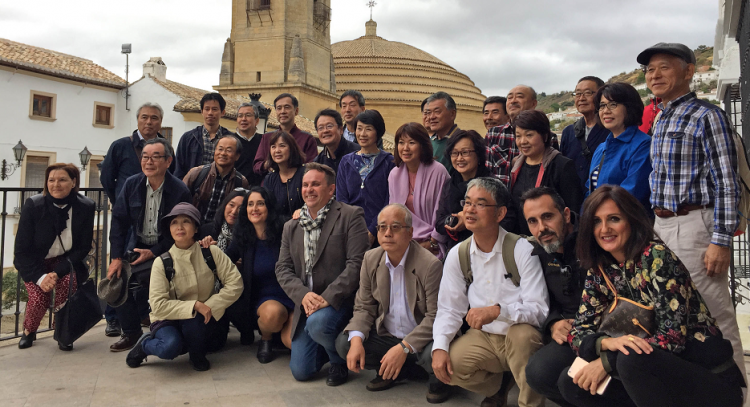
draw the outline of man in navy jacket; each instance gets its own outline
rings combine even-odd
[[[128,231],[132,228],[135,239],[135,252],[139,254],[139,258],[129,264],[134,267],[150,261],[168,250],[173,244],[170,233],[161,229],[159,220],[171,210],[178,203],[191,201],[190,193],[184,183],[167,171],[173,160],[174,152],[170,144],[162,138],[155,138],[145,143],[141,161],[142,173],[134,175],[127,179],[118,196],[112,215],[110,238],[111,252],[111,260],[106,277],[110,279],[121,274],[123,257],[128,247]],[[139,317],[133,291],[129,289],[127,301],[116,309],[122,330],[121,339],[110,347],[111,351],[117,352],[131,349],[142,334]]]

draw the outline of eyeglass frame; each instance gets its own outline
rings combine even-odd
[[[449,154],[451,158],[457,158],[460,156],[459,155],[464,158],[465,158],[469,157],[471,153],[475,153],[477,151],[472,149],[473,150],[464,150],[460,151],[452,150],[450,154]]]
[[[611,112],[612,112],[620,105],[622,105],[622,103],[616,102],[615,101],[611,101],[607,103],[600,103],[597,107],[597,111],[603,111],[605,107]]]
[[[144,156],[142,153],[140,158],[141,162],[146,162],[150,161],[155,163],[156,162],[163,159],[166,160],[167,156],[165,155],[160,155]]]
[[[588,89],[581,92],[573,92],[572,95],[575,98],[573,99],[578,98],[581,96],[585,96],[586,98],[594,96],[597,93]]]
[[[374,227],[376,227],[376,231],[379,233],[385,233],[390,229],[392,233],[396,234],[397,233],[403,230],[405,230],[412,227],[412,226],[403,225],[399,224],[393,224],[389,225],[383,224],[378,224]]]
[[[499,207],[502,205],[494,204],[487,204],[479,202],[476,203],[468,202],[464,199],[459,202],[460,206],[464,208],[468,206],[472,206],[478,210],[483,210],[488,207]]]
[[[328,123],[328,124],[324,126],[322,125],[318,127],[316,127],[316,130],[319,132],[326,130],[332,130],[337,127],[338,127],[338,125],[333,123]]]

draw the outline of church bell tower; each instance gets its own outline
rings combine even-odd
[[[213,88],[223,94],[235,94],[262,93],[261,101],[271,103],[279,93],[291,93],[300,100],[300,114],[311,119],[320,109],[336,106],[338,99],[335,93],[335,80],[330,35],[330,23],[331,17],[330,0],[232,0],[231,34],[224,45],[219,85]]]

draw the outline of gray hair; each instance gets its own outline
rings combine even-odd
[[[474,187],[482,189],[489,193],[494,199],[498,207],[503,206],[509,207],[511,199],[510,193],[503,183],[498,178],[492,177],[478,177],[480,178],[475,178],[468,183],[466,195]]]
[[[394,203],[385,206],[378,215],[378,221],[381,214],[387,209],[392,207],[400,210],[404,215],[404,222],[407,227],[412,227],[412,215],[409,209],[405,205],[398,203]]]
[[[165,139],[158,137],[150,140],[145,141],[144,146],[155,144],[161,144],[164,146],[165,158],[166,159],[175,157],[174,150],[170,143]]]
[[[455,111],[457,110],[456,104],[454,100],[447,92],[440,91],[433,94],[426,99],[425,104],[431,103],[437,100],[445,100],[445,105],[448,110]]]
[[[526,88],[529,89],[529,90],[531,94],[532,100],[537,101],[537,93],[533,87],[527,85],[521,84],[520,84],[515,87],[521,86]]]
[[[254,113],[254,116],[257,120],[259,117],[259,112],[256,106],[248,102],[244,102],[238,107],[237,111],[239,114],[239,110],[244,107],[250,107],[252,108]]]
[[[157,109],[159,113],[160,119],[163,119],[164,113],[164,112],[161,106],[157,103],[146,102],[138,108],[137,112],[136,117],[140,116],[140,113],[143,108],[152,108]]]

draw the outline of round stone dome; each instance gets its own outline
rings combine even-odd
[[[335,69],[336,90],[339,95],[347,90],[353,89],[362,92],[369,106],[371,101],[388,102],[415,102],[419,105],[428,96],[438,91],[445,91],[453,97],[459,108],[481,111],[485,97],[468,77],[434,56],[417,48],[404,43],[386,40],[376,35],[376,23],[371,20],[366,23],[366,35],[354,40],[340,42],[332,44],[332,51]]]

